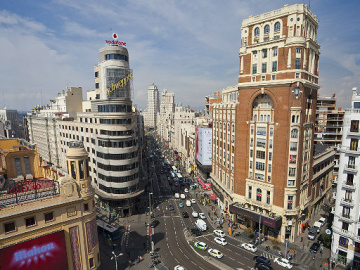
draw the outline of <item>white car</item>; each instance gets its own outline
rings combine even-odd
[[[191,203],[194,204],[196,203],[196,199],[191,199]]]
[[[175,193],[175,198],[180,198],[180,194],[179,193]]]
[[[178,265],[174,267],[174,270],[186,270],[186,268],[180,265]]]
[[[190,192],[189,191],[188,188],[185,188],[184,191],[186,193]]]
[[[194,218],[198,218],[199,215],[198,212],[194,211],[193,210],[192,215]]]
[[[204,213],[199,213],[199,217],[202,219],[206,219],[206,217]]]
[[[209,255],[220,259],[221,257],[222,259],[223,255],[219,250],[213,249],[209,249],[208,251]]]
[[[221,238],[225,237],[225,233],[223,231],[219,230],[214,230],[214,233],[216,236],[223,237]]]
[[[253,245],[248,243],[244,243],[240,246],[243,248],[251,252],[255,253],[257,250],[257,248]]]
[[[219,237],[215,237],[214,240],[215,242],[219,244],[224,246],[227,245],[227,241],[223,238]]]
[[[322,224],[323,227],[326,223],[326,219],[323,217],[319,219],[318,222]]]
[[[186,197],[185,194],[180,194],[180,198],[183,199],[187,198]]]
[[[275,258],[274,261],[276,263],[283,267],[288,268],[286,269],[291,269],[293,266],[287,259],[283,258]]]

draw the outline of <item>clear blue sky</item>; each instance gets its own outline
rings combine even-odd
[[[94,89],[93,70],[98,61],[98,49],[106,45],[105,40],[110,38],[112,32],[117,32],[120,41],[126,41],[130,56],[130,64],[134,74],[134,103],[144,110],[146,103],[146,92],[149,85],[155,83],[161,93],[164,88],[175,93],[175,102],[195,108],[204,107],[204,96],[236,84],[239,68],[240,29],[242,20],[249,17],[280,8],[285,4],[309,3],[309,1],[285,1],[275,0],[269,1],[257,0],[253,1],[237,0],[218,1],[194,0],[190,1],[180,0],[89,0],[85,1],[69,0],[43,1],[16,0],[0,2],[0,108],[4,107],[21,110],[28,110],[39,104],[46,104],[67,86],[81,86],[84,92]],[[358,13],[360,9],[360,1],[354,0],[341,1],[335,0],[311,0],[311,10],[319,19],[318,41],[321,47],[320,64],[320,95],[337,94],[339,106],[349,107],[352,86],[358,87],[360,93],[360,17]]]

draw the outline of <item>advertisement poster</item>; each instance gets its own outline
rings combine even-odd
[[[64,231],[61,231],[43,236],[17,244],[12,246],[6,247],[0,250],[0,269],[13,270],[45,270],[49,269],[54,270],[67,270],[68,266],[65,242]]]
[[[196,147],[197,145],[197,153],[196,157],[199,162],[203,165],[212,165],[212,129],[210,128],[198,128],[196,131],[197,136],[195,140],[196,141],[197,141]]]

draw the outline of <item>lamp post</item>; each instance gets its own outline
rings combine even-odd
[[[151,199],[151,195],[153,195],[153,194],[151,191],[149,194],[149,206],[150,218],[151,220],[152,214],[152,208]]]
[[[123,253],[119,253],[117,256],[114,251],[112,251],[113,257],[112,255],[111,260],[115,260],[115,262],[116,270],[118,270],[118,266],[117,261],[118,258],[123,255]]]

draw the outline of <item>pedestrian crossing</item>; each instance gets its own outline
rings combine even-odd
[[[315,260],[313,259],[313,255],[311,254],[303,254],[297,261],[296,257],[293,262],[296,265],[303,265],[312,266],[315,264]],[[272,261],[276,258],[279,257],[275,255],[267,252],[262,252],[260,255]]]

